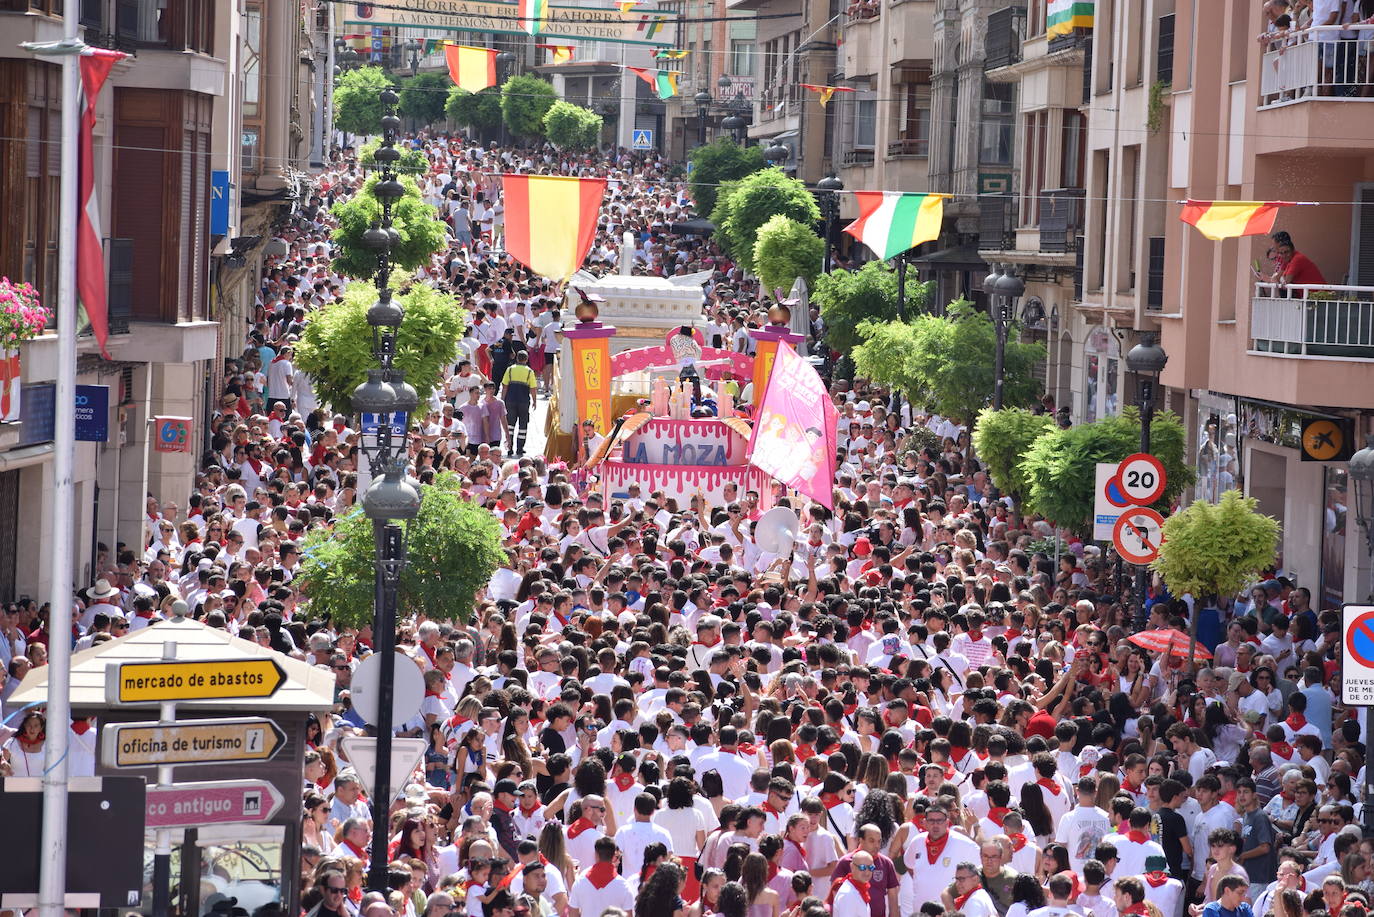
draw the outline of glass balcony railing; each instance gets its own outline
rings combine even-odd
[[[1257,282],[1252,303],[1251,328],[1252,349],[1257,352],[1293,356],[1374,359],[1374,286],[1310,285],[1283,285]]]

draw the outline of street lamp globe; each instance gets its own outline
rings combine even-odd
[[[712,95],[704,89],[699,91],[695,94],[694,99],[698,107],[705,108],[709,106],[712,101]]]
[[[1003,271],[995,284],[996,292],[1011,299],[1017,299],[1025,293],[1025,282],[1012,271],[1006,269],[1007,265],[1003,265]]]
[[[747,122],[737,113],[732,113],[723,119],[721,123],[722,129],[734,132],[741,131],[747,127]]]
[[[1356,519],[1366,536],[1369,551],[1374,554],[1374,436],[1367,436],[1365,447],[1355,453],[1350,459],[1348,473],[1354,490]]]
[[[989,265],[989,272],[985,277],[983,281],[982,288],[985,294],[991,296],[999,294],[998,284],[1002,275],[1002,267],[994,262]]]
[[[763,155],[766,161],[774,165],[780,165],[789,158],[790,153],[787,147],[775,139],[770,146],[764,149]]]
[[[1157,335],[1151,331],[1141,335],[1141,340],[1125,355],[1126,367],[1131,371],[1140,375],[1157,376],[1165,367],[1168,357],[1158,340]]]
[[[817,182],[817,190],[827,193],[833,194],[844,190],[844,184],[836,175],[832,174]]]

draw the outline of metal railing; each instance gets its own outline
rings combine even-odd
[[[1251,314],[1251,335],[1253,351],[1286,355],[1374,359],[1374,287],[1331,285],[1282,285],[1271,283],[1256,283]]]
[[[981,196],[978,201],[979,207],[979,235],[978,246],[979,250],[1002,251],[1015,250],[1014,224],[1017,204],[1016,198],[1010,194],[1002,196]]]
[[[867,166],[873,164],[875,157],[874,149],[870,148],[853,148],[845,151],[842,156],[842,165],[847,167],[856,166]]]
[[[1007,7],[993,12],[988,15],[986,32],[984,69],[989,70],[1014,64],[1021,60],[1021,47],[1025,34],[1027,13],[1025,7]]]
[[[1260,109],[1320,98],[1325,101],[1374,101],[1374,95],[1368,94],[1374,87],[1374,62],[1360,48],[1374,38],[1374,24],[1344,26],[1314,26],[1304,30],[1277,33],[1266,45],[1260,72]],[[1358,31],[1358,38],[1351,37]]]
[[[887,147],[887,157],[906,156],[924,157],[928,155],[929,145],[929,138],[904,138],[889,143]]]
[[[1040,204],[1040,251],[1051,253],[1065,253],[1076,250],[1083,223],[1085,189],[1055,189],[1042,192]]]

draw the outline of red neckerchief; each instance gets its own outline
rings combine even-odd
[[[522,802],[518,806],[519,810],[522,815],[527,818],[531,817],[533,813],[541,807],[541,801],[536,800],[534,804],[527,808]]]
[[[709,643],[700,640],[696,641],[696,645],[711,649],[717,646],[722,642],[722,638],[718,634],[716,638],[713,642]]]
[[[1148,917],[1149,912],[1144,901],[1133,904],[1129,907],[1119,912],[1120,915],[1137,915],[1137,917]]]
[[[1040,786],[1055,796],[1061,795],[1062,790],[1061,784],[1051,778],[1038,778],[1036,782]]]
[[[427,690],[426,689],[425,694],[426,697],[443,697],[443,693]]]
[[[988,819],[1001,828],[1005,818],[1011,811],[1009,807],[994,806],[989,809]]]
[[[767,862],[768,872],[768,876],[767,881],[771,883],[776,877],[780,869],[779,865],[771,861]]]
[[[1293,712],[1283,721],[1295,732],[1301,730],[1308,722],[1304,714],[1299,712]]]
[[[1017,832],[1006,834],[1012,843],[1013,853],[1018,852],[1024,848],[1028,841],[1027,837],[1024,833]]]
[[[470,718],[456,714],[455,714],[447,721],[447,727],[451,730],[471,721]]]
[[[613,783],[620,792],[625,793],[635,782],[635,778],[633,774],[625,773],[617,774],[613,779]]]
[[[1293,756],[1293,746],[1287,742],[1273,742],[1269,744],[1271,753],[1276,756],[1286,759],[1291,759]]]
[[[493,801],[494,808],[507,814],[512,814],[515,810],[511,807],[506,805],[499,801]]]
[[[352,842],[345,838],[342,843],[351,850],[357,858],[362,860],[365,862],[370,859],[369,853],[356,846]]]
[[[954,909],[957,911],[962,910],[963,905],[978,891],[983,889],[981,883],[976,885],[966,893],[955,898],[954,901]]]
[[[815,756],[816,752],[814,748],[808,743],[799,743],[796,747],[795,752],[796,756],[799,761],[803,762]]]
[[[1162,886],[1168,881],[1168,877],[1166,873],[1162,871],[1151,871],[1143,874],[1143,877],[1151,887],[1158,888]]]
[[[796,849],[798,855],[802,861],[804,870],[809,871],[809,863],[804,846],[789,838],[784,839]]]
[[[586,878],[598,890],[604,889],[619,875],[614,862],[596,862],[586,873]]]
[[[844,802],[837,794],[831,793],[821,793],[821,799],[826,810],[832,809]]]
[[[955,762],[963,760],[967,755],[969,750],[968,747],[960,746],[951,746],[950,755],[950,760]]]
[[[856,702],[852,704],[848,704],[844,706],[844,714],[848,716],[852,715],[858,710],[858,703]]]
[[[1141,795],[1142,791],[1142,784],[1133,784],[1123,779],[1121,787],[1122,790],[1133,795]]]
[[[891,722],[889,718],[889,710],[884,710],[881,715],[883,725],[888,728],[897,729],[903,724],[896,724]]]
[[[577,819],[569,825],[567,832],[568,840],[576,839],[581,833],[594,826],[589,818],[584,816]]]
[[[78,735],[83,735],[93,727],[90,720],[86,718],[73,719],[71,730]]]
[[[846,881],[859,893],[866,905],[870,903],[870,889],[868,883],[858,883],[852,875],[846,877]]]
[[[135,616],[146,620],[152,620],[154,613],[151,609],[144,611],[139,611],[135,612]]]
[[[1237,792],[1233,790],[1222,794],[1220,797],[1221,801],[1228,803],[1234,807],[1236,803]]]
[[[956,769],[953,763],[947,760],[947,761],[938,763],[942,768],[944,776],[947,780],[952,780],[956,773]]]
[[[926,842],[926,853],[929,865],[934,865],[943,852],[951,835],[947,832],[943,837],[937,840],[927,835]]]
[[[777,810],[770,802],[765,801],[762,806],[762,811],[767,814],[777,815],[780,819],[783,813]]]
[[[975,630],[971,629],[966,633],[971,642],[980,642],[983,636],[983,632],[981,629]]]
[[[436,649],[432,649],[421,641],[420,647],[425,653],[429,660],[432,666],[436,665],[436,657],[437,651]]]
[[[1147,843],[1150,839],[1150,835],[1144,831],[1133,829],[1126,833],[1127,839],[1139,844]]]
[[[506,889],[510,887],[515,877],[521,874],[525,868],[525,864],[518,864],[513,868],[496,884],[496,889]]]
[[[1005,632],[1004,636],[1010,641],[1019,638],[1022,634],[1022,630],[1015,628],[1008,628]]]

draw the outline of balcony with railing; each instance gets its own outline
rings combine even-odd
[[[1374,286],[1306,285],[1282,285],[1270,283],[1256,283],[1252,305],[1250,334],[1252,352],[1287,357],[1374,359]]]
[[[1026,7],[1014,6],[994,11],[988,15],[985,43],[984,70],[991,70],[1012,65],[1021,60],[1021,46],[1026,34]]]
[[[1078,249],[1082,236],[1084,209],[1083,205],[1085,189],[1054,189],[1043,191],[1040,206],[1040,251],[1050,253],[1069,253]]]
[[[1014,250],[1016,246],[1015,223],[1018,204],[1016,197],[1009,195],[988,195],[979,198],[979,234],[978,247],[980,251],[1007,251]]]
[[[1260,108],[1264,109],[1320,100],[1324,102],[1374,102],[1374,64],[1367,53],[1369,41],[1374,40],[1374,24],[1359,26],[1316,26],[1303,30],[1278,33],[1267,43],[1260,70]],[[1359,30],[1358,38],[1350,39],[1351,30]]]

